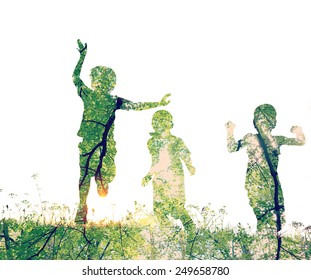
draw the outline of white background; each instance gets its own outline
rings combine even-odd
[[[228,279],[250,279],[258,280],[276,278],[295,279],[300,276],[302,278],[310,274],[311,269],[308,261],[267,261],[263,260],[259,261],[217,261],[213,260],[205,261],[185,261],[181,260],[161,261],[134,261],[130,260],[124,261],[81,261],[77,260],[73,261],[53,261],[42,260],[38,261],[6,261],[0,262],[0,266],[1,272],[5,275],[9,275],[14,279],[20,279],[25,277],[25,275],[30,276],[33,280],[41,279],[47,275],[53,275],[53,277],[60,279],[66,278],[71,278],[79,280],[84,279],[157,279],[209,279],[209,278],[217,280]],[[194,275],[194,273],[190,275],[175,275],[178,270],[177,267],[190,267],[204,270],[204,267],[225,267],[229,268],[229,275]],[[152,268],[154,272],[158,269],[165,269],[166,274],[151,276],[139,276],[135,275],[127,276],[118,276],[118,269],[124,270],[132,269],[137,273],[138,266],[143,274]],[[98,271],[102,268],[102,276],[95,276],[93,275],[83,276],[83,270],[87,271],[88,267],[100,275]],[[104,275],[104,268],[112,272],[116,268],[116,276]]]
[[[165,93],[171,93],[171,103],[165,108],[173,114],[175,126],[171,133],[183,139],[192,153],[193,164],[197,169],[196,176],[186,176],[187,203],[202,206],[209,204],[215,209],[226,205],[229,223],[255,224],[255,220],[244,186],[247,158],[245,149],[233,155],[227,152],[225,122],[231,120],[236,123],[236,139],[242,138],[246,133],[255,132],[252,124],[254,108],[263,103],[273,104],[278,113],[278,124],[273,134],[291,136],[290,129],[293,124],[302,126],[308,143],[301,147],[282,147],[280,156],[279,173],[285,199],[287,221],[299,221],[307,225],[311,224],[310,211],[310,161],[311,150],[309,140],[311,136],[311,4],[307,1],[122,1],[7,1],[1,4],[0,71],[1,82],[0,125],[1,129],[0,150],[0,203],[7,204],[8,193],[17,193],[19,199],[27,198],[38,202],[38,193],[35,182],[30,176],[35,173],[39,174],[38,182],[42,200],[75,206],[78,201],[79,158],[77,146],[80,140],[76,134],[82,117],[83,105],[72,82],[71,76],[79,55],[76,42],[78,38],[88,43],[88,52],[82,71],[82,79],[89,85],[89,72],[92,67],[102,65],[111,67],[117,73],[117,85],[113,94],[134,101],[159,101]],[[138,112],[117,111],[115,137],[117,144],[117,175],[110,187],[110,193],[106,199],[98,199],[94,185],[89,196],[92,203],[104,206],[96,211],[108,216],[114,203],[115,211],[124,214],[126,209],[132,210],[135,200],[151,209],[152,197],[152,186],[144,188],[139,183],[150,167],[150,157],[146,144],[150,135],[153,110]]]

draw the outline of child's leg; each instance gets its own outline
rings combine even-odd
[[[107,179],[105,177],[105,169],[104,171],[103,168],[95,175],[95,179],[97,186],[97,191],[99,195],[99,196],[103,197],[107,196],[109,187]]]
[[[75,220],[76,223],[84,223],[84,225],[87,221],[87,214],[88,210],[87,203],[86,204],[88,194],[90,187],[90,181],[91,177],[87,176],[89,177],[84,178],[83,183],[79,185],[79,205]],[[82,179],[80,176],[80,180]]]
[[[169,204],[161,202],[154,202],[153,205],[153,210],[154,214],[156,217],[159,223],[161,228],[166,227],[168,224],[168,216],[170,212],[169,205]]]
[[[184,206],[184,202],[181,202],[177,200],[172,208],[173,210],[171,214],[175,219],[180,219],[183,225],[184,229],[186,233],[186,239],[185,256],[187,256],[191,258],[193,245],[193,241],[195,237],[196,232],[196,228],[194,223],[188,212],[185,208]]]
[[[267,164],[262,163],[261,165],[259,164],[249,165],[247,171],[245,184],[245,188],[247,191],[249,202],[257,219],[257,228],[258,232],[262,232],[263,230],[270,229],[277,230],[276,219],[275,215],[277,208],[275,196],[275,187],[273,178],[270,173],[270,170]],[[282,225],[285,224],[284,213],[284,200],[282,190],[280,185],[278,188],[278,206],[280,207],[279,212],[281,216],[281,221]]]
[[[95,174],[95,182],[96,180],[98,194],[102,197],[105,197],[108,193],[109,185],[110,181],[111,183],[115,177],[116,173],[116,168],[114,160],[114,155],[112,155],[108,152],[104,158],[102,164],[101,168],[100,168],[98,173]]]
[[[177,203],[179,202],[175,203],[174,211],[172,212],[172,216],[176,219],[180,219],[182,223],[187,234],[187,238],[189,241],[193,240],[193,239],[195,235],[195,225],[187,210],[185,209],[184,204],[185,203]]]
[[[91,157],[89,159],[86,155],[89,151],[91,145],[93,144],[92,141],[86,141],[85,139],[79,144],[80,156],[80,168],[79,191],[79,205],[75,220],[77,224],[78,223],[87,223],[87,210],[88,212],[87,203],[87,199],[90,187],[91,178],[94,176],[94,167],[98,162],[98,157],[96,153]]]

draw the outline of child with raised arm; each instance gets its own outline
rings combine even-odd
[[[116,174],[116,169],[114,160],[116,153],[116,147],[113,133],[116,110],[134,110],[138,111],[167,105],[169,102],[167,99],[170,94],[165,95],[160,102],[141,102],[135,103],[117,96],[111,95],[111,92],[114,88],[116,84],[116,75],[112,69],[104,66],[98,66],[92,69],[90,75],[92,88],[88,88],[80,78],[81,69],[87,52],[87,45],[78,40],[78,49],[80,57],[73,73],[73,81],[78,93],[84,104],[84,109],[83,116],[78,135],[84,139],[79,145],[80,155],[80,168],[79,191],[80,200],[79,206],[75,220],[78,223],[87,223],[87,212],[88,210],[86,202],[90,186],[91,177],[95,177],[98,193],[103,197],[107,195],[108,191],[108,185],[114,178]]]
[[[275,136],[270,133],[276,127],[276,110],[271,104],[264,104],[259,106],[255,109],[253,122],[258,134],[247,133],[241,140],[236,141],[234,137],[234,132],[235,124],[229,121],[226,125],[227,131],[227,147],[229,152],[235,152],[246,147],[248,156],[248,161],[246,174],[245,187],[248,193],[249,203],[252,208],[257,219],[257,230],[261,231],[262,229],[273,228],[279,233],[285,221],[284,214],[284,200],[281,185],[279,181],[277,170],[281,145],[305,145],[305,137],[302,131],[301,127],[295,126],[291,127],[291,132],[295,134],[296,138],[290,138],[283,136]]]

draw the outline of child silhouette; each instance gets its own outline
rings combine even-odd
[[[245,184],[245,188],[248,193],[249,202],[257,219],[257,230],[260,231],[265,228],[276,228],[278,233],[281,229],[281,225],[285,222],[284,213],[284,200],[282,191],[277,172],[280,150],[281,145],[303,145],[305,142],[305,138],[301,128],[297,126],[291,127],[291,132],[295,134],[297,138],[288,138],[284,136],[272,136],[271,131],[276,127],[276,110],[271,104],[264,104],[259,106],[255,109],[253,123],[258,133],[254,134],[248,133],[240,140],[236,142],[234,136],[234,132],[235,124],[231,122],[226,123],[227,133],[227,147],[229,152],[235,152],[245,147],[247,148],[248,160]]]
[[[155,112],[152,118],[152,125],[155,131],[150,133],[152,137],[148,140],[148,148],[152,158],[152,164],[148,174],[142,179],[142,185],[145,187],[152,178],[153,188],[153,211],[161,225],[163,226],[167,223],[169,214],[176,219],[180,219],[188,236],[188,240],[192,240],[195,233],[195,226],[185,207],[186,198],[185,196],[184,175],[182,161],[184,162],[191,175],[195,175],[195,169],[192,164],[189,150],[181,139],[171,134],[170,131],[173,126],[173,117],[168,111],[162,110]]]
[[[116,75],[112,69],[104,66],[98,66],[92,69],[90,76],[92,89],[88,88],[80,78],[81,69],[87,52],[87,45],[78,40],[78,50],[81,54],[73,73],[73,81],[78,93],[82,100],[84,105],[83,117],[78,134],[84,140],[79,144],[80,156],[80,168],[79,191],[80,200],[79,206],[75,220],[78,223],[86,223],[88,210],[86,202],[90,186],[91,177],[95,177],[96,182],[99,195],[106,196],[108,192],[108,185],[114,178],[116,174],[116,169],[114,160],[116,153],[116,147],[113,133],[114,129],[115,113],[117,109],[128,110],[134,110],[138,111],[167,105],[170,102],[166,99],[170,94],[165,95],[160,102],[141,102],[135,103],[120,97],[111,95],[111,92],[114,88],[116,84]]]

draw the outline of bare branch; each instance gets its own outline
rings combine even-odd
[[[106,245],[99,259],[102,260],[106,252],[106,251],[108,248],[111,242],[111,240],[109,240]]]
[[[50,233],[44,244],[39,251],[35,254],[28,258],[29,260],[35,257],[39,256],[39,255],[45,248],[51,238],[56,231],[58,227],[57,225]]]

